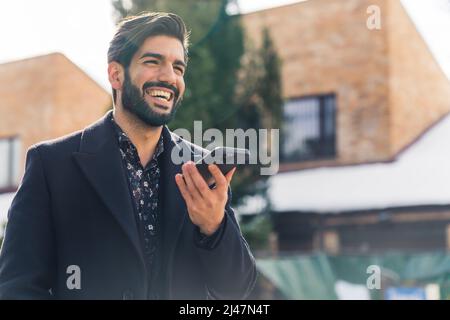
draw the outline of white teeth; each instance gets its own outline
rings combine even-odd
[[[146,93],[154,97],[157,97],[161,99],[166,99],[164,100],[168,101],[171,99],[171,95],[173,95],[169,92],[161,90],[156,90],[148,89],[147,88]]]

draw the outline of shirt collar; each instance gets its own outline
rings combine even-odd
[[[128,145],[128,146],[132,146],[133,149],[137,150],[133,143],[132,142],[126,134],[115,121],[112,112],[110,115],[110,119],[113,124],[114,130],[115,130],[117,139],[118,139],[119,145],[121,148]],[[153,155],[152,159],[157,159],[164,150],[164,143],[163,134],[161,134],[158,141],[155,152]]]

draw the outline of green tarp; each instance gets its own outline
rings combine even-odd
[[[267,278],[289,299],[337,299],[334,289],[335,278],[327,257],[323,255],[315,255],[313,256],[304,256],[274,259],[257,260],[257,266],[260,272]]]
[[[278,288],[287,299],[337,299],[335,284],[338,279],[351,283],[365,285],[368,278],[371,274],[367,272],[367,268],[373,264],[380,267],[382,277],[389,278],[392,284],[399,285],[422,283],[438,283],[441,287],[441,298],[447,298],[450,285],[450,254],[446,252],[404,253],[393,252],[379,255],[345,255],[333,256],[322,254],[304,255],[265,259],[257,259],[258,270]]]

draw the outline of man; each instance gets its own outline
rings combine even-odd
[[[165,124],[171,120],[180,104],[185,88],[183,77],[186,69],[188,34],[181,18],[174,14],[148,13],[124,20],[111,42],[108,54],[108,74],[113,92],[114,109],[97,122],[81,131],[62,138],[32,146],[28,151],[24,178],[11,206],[0,259],[0,298],[27,299],[53,298],[62,299],[238,299],[247,297],[254,284],[256,275],[254,259],[241,233],[230,204],[231,196],[229,186],[234,170],[225,176],[213,164],[209,168],[215,179],[215,187],[209,188],[191,161],[181,164],[175,164],[171,157],[172,151],[189,149],[193,160],[204,151],[169,131]]]

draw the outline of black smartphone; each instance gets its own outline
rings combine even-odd
[[[246,149],[239,148],[223,147],[217,147],[205,155],[202,159],[198,160],[195,164],[199,172],[207,183],[209,187],[215,183],[214,178],[210,172],[208,168],[208,164],[216,164],[224,175],[225,175],[235,167],[242,165],[249,164],[250,155],[250,151]]]

